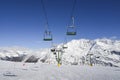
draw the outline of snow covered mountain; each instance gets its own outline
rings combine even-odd
[[[70,41],[72,42],[67,43],[68,47],[68,49],[66,49],[64,54],[63,56],[63,60],[64,58],[65,62],[69,62],[81,64],[85,64],[89,63],[89,60],[86,59],[90,59],[86,57],[90,57],[87,55],[90,54],[92,55],[91,58],[92,63],[96,65],[102,65],[107,66],[105,65],[114,66],[119,66],[120,64],[120,41],[118,40],[112,40],[104,38],[105,39],[100,39],[90,40],[86,39],[74,40]]]
[[[18,47],[3,47],[1,48],[0,49],[0,58],[4,60],[12,60],[10,61],[14,60],[14,58],[18,60],[19,61],[21,61],[27,54],[31,52],[32,51],[26,48]]]
[[[104,39],[99,39],[91,40],[87,39],[73,40],[67,43],[66,46],[69,48],[65,49],[65,50],[62,56],[62,64],[69,65],[69,64],[72,65],[85,65],[89,64],[90,60],[89,60],[91,56],[91,61],[93,64],[94,65],[112,66],[120,66],[120,40],[114,40],[103,38]],[[55,56],[50,50],[50,49],[31,50],[29,49],[24,48],[20,48],[16,47],[18,48],[12,47],[14,48],[0,48],[0,55],[1,59],[12,58],[10,57],[14,58],[12,57],[18,57],[22,55],[21,61],[26,61],[30,62],[31,60],[34,61],[39,59],[39,61],[43,62],[56,64]],[[62,46],[60,45],[62,44],[58,45],[58,47]]]

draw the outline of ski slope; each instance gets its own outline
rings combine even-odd
[[[73,65],[62,65],[61,67],[57,67],[56,65],[51,64],[35,63],[37,64],[30,63],[26,63],[24,66],[23,63],[15,62],[4,61],[0,61],[0,80],[120,80],[120,75],[119,77],[120,72],[120,68],[116,67],[110,67],[96,66],[90,67],[92,66],[84,65],[80,66],[80,65],[75,66]],[[12,73],[13,74],[17,76],[6,76],[2,75],[4,74],[8,71]]]

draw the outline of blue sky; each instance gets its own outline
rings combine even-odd
[[[1,47],[8,46],[21,46],[31,48],[41,48],[50,47],[51,43],[52,42],[44,42],[43,39],[43,35],[45,28],[45,19],[40,0],[0,0],[0,45]],[[118,0],[76,0],[77,2],[74,13],[75,19],[75,23],[77,27],[77,35],[72,37],[67,37],[68,41],[72,40],[73,39],[79,39],[83,38],[92,39],[101,38],[105,37],[109,38],[113,37],[117,37],[117,39],[120,39],[120,1]],[[64,41],[65,37],[66,27],[68,24],[70,19],[70,15],[73,3],[73,0],[43,0],[44,2],[48,18],[49,24],[49,26],[51,30],[53,35],[54,43],[60,43]]]

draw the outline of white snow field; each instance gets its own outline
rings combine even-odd
[[[62,65],[61,67],[57,67],[57,66],[53,64],[37,63],[36,64],[32,63],[25,63],[25,66],[24,64],[23,66],[24,63],[19,62],[15,62],[3,61],[0,60],[0,80],[120,80],[120,68],[116,67],[111,67],[97,66],[93,66],[93,67],[86,65]],[[11,72],[10,73],[15,75],[13,76],[7,75],[6,77],[6,74],[7,72]]]

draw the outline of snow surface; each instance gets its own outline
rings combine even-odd
[[[30,63],[26,63],[24,66],[23,63],[15,62],[4,61],[0,61],[0,80],[120,80],[120,75],[119,77],[120,72],[120,68],[116,67],[110,67],[96,66],[90,67],[92,66],[82,66],[76,65],[78,66],[71,65],[73,66],[69,65],[62,65],[61,67],[57,67],[56,65],[51,64],[35,63],[37,64]],[[4,74],[8,71],[12,73],[13,74],[17,76],[6,76],[2,75]]]

